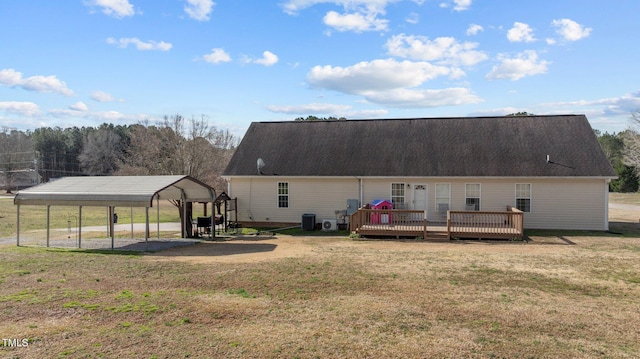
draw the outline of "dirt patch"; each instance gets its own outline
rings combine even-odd
[[[468,251],[476,253],[526,253],[530,255],[554,253],[567,253],[573,251],[575,246],[595,245],[610,240],[609,236],[621,232],[640,233],[640,206],[630,205],[612,205],[609,211],[611,233],[602,232],[597,236],[540,235],[528,237],[527,242],[463,240],[436,242],[410,240],[406,241],[390,240],[355,240],[345,237],[306,237],[279,235],[275,236],[241,236],[223,240],[208,242],[204,241],[192,246],[173,248],[148,255],[149,260],[162,260],[204,264],[209,263],[254,263],[271,261],[286,258],[294,258],[309,255],[321,256],[334,250],[365,249],[383,253],[404,252],[443,252],[458,253]]]
[[[312,252],[320,242],[331,243],[338,241],[346,242],[345,238],[335,237],[296,237],[286,236],[276,237],[272,236],[266,237],[255,236],[253,237],[238,237],[230,240],[210,241],[203,241],[193,246],[174,248],[149,255],[149,259],[180,261],[192,263],[252,263],[303,256]]]

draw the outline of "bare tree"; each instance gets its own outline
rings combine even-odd
[[[621,133],[624,143],[623,160],[626,165],[635,167],[636,169],[640,168],[640,112],[633,112],[629,121],[629,129]]]
[[[158,125],[151,125],[146,121],[130,128],[130,144],[126,150],[127,154],[117,174],[125,175],[188,175],[212,186],[219,192],[225,190],[226,185],[221,176],[238,142],[228,131],[220,131],[209,125],[207,117],[202,115],[200,119],[193,118],[189,121],[179,114],[170,117],[166,116]],[[181,218],[183,210],[181,201],[173,201],[174,205],[179,208]],[[183,221],[183,225],[187,222],[187,232],[190,233],[190,221]],[[187,217],[191,213],[189,205],[187,207]]]
[[[113,130],[105,127],[102,127],[97,130],[88,133],[83,142],[83,147],[82,151],[78,157],[81,169],[86,173],[90,175],[109,175],[117,171],[119,163],[121,163],[123,155],[122,140],[120,136]]]

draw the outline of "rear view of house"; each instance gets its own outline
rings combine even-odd
[[[272,225],[299,224],[303,214],[314,214],[318,222],[332,218],[340,223],[349,219],[344,214],[379,199],[388,200],[396,209],[423,210],[429,222],[445,221],[447,211],[504,211],[507,205],[524,211],[524,228],[608,230],[608,184],[615,174],[584,115],[561,115],[555,116],[536,116],[317,121],[267,122],[252,123],[224,173],[228,181],[228,194],[238,198],[238,220],[256,225]]]

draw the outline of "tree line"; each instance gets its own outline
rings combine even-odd
[[[598,140],[605,154],[611,163],[619,179],[612,180],[610,184],[610,191],[615,192],[637,192],[639,188],[640,158],[640,112],[636,112],[631,115],[628,128],[622,132],[614,133],[595,131]]]
[[[89,175],[188,175],[214,187],[219,194],[227,188],[221,176],[240,140],[228,132],[209,125],[206,117],[186,119],[179,113],[155,123],[145,121],[131,125],[116,125],[104,123],[98,127],[42,128],[26,132],[0,127],[0,183],[4,184],[5,190],[13,190],[20,175],[26,171],[37,171],[43,183],[58,177]],[[640,111],[631,115],[629,129],[618,133],[611,133],[594,130],[600,144],[618,177],[609,184],[612,192],[638,192],[640,182]],[[296,117],[295,121],[347,120],[343,118]],[[518,113],[511,116],[530,115],[527,113]]]
[[[14,189],[21,174],[37,171],[43,183],[59,177],[88,175],[97,176],[122,175],[188,175],[214,187],[218,193],[227,189],[221,175],[240,140],[226,130],[219,129],[209,124],[205,116],[188,120],[179,114],[171,116],[165,116],[163,120],[156,123],[145,121],[131,125],[116,125],[105,123],[97,127],[41,128],[26,132],[4,128],[0,128],[0,173],[6,190]]]

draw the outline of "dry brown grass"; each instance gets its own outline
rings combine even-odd
[[[265,357],[301,358],[384,357],[411,358],[639,358],[640,352],[640,239],[635,235],[638,225],[633,212],[611,212],[613,227],[626,235],[599,233],[542,233],[533,235],[528,243],[460,241],[448,243],[428,243],[417,241],[356,241],[335,237],[249,237],[173,249],[149,255],[121,254],[7,246],[0,249],[0,338],[29,338],[28,347],[0,349],[0,356],[28,358],[57,357],[127,357],[154,358]]]
[[[214,242],[145,256],[7,247],[2,250],[0,337],[31,339],[28,348],[0,348],[2,354],[24,357],[215,357],[636,357],[640,354],[640,300],[640,242],[632,237],[569,237],[565,240],[543,238],[527,243],[440,243],[353,241],[337,238],[283,238],[254,241]]]

